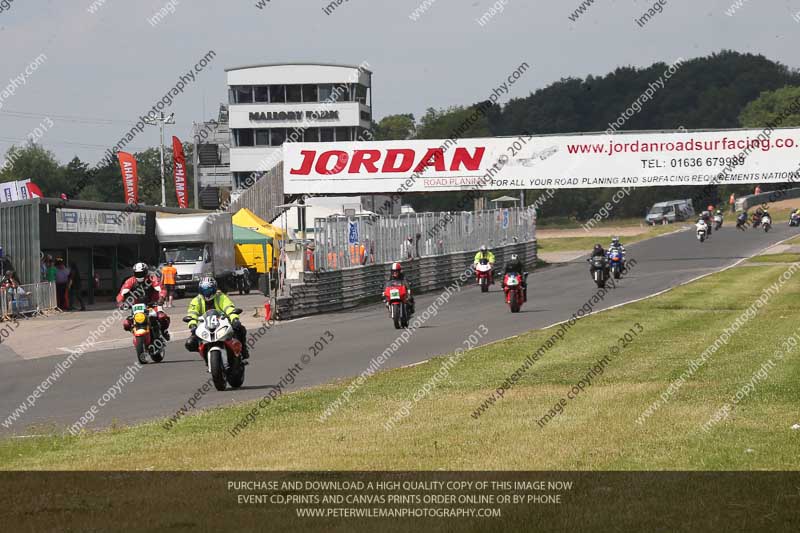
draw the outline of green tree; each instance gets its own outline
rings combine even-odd
[[[5,155],[8,162],[0,173],[0,182],[28,179],[38,185],[46,196],[57,196],[68,189],[63,170],[52,152],[37,144],[30,143],[22,147],[12,146]]]
[[[403,140],[415,137],[416,128],[415,119],[413,114],[398,114],[384,117],[381,121],[373,125],[373,129],[376,140]]]
[[[782,127],[795,127],[800,126],[800,112],[795,112],[782,117],[786,113],[792,109],[796,109],[800,100],[800,86],[788,86],[772,91],[763,91],[758,98],[748,103],[739,115],[739,121],[742,127],[751,128],[762,128],[769,124],[773,124]]]

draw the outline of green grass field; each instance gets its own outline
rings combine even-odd
[[[777,254],[768,254],[754,257],[749,260],[752,263],[789,263],[800,262],[800,254],[796,253],[779,253]]]
[[[606,235],[583,237],[573,237],[537,238],[537,247],[539,252],[585,251],[590,252],[594,244],[599,243],[607,248],[614,234],[610,233]],[[637,235],[621,237],[622,244],[626,245],[644,240],[675,231],[680,228],[682,224],[676,225],[662,225],[646,228],[644,232]]]
[[[220,408],[184,418],[170,432],[161,427],[165,420],[71,437],[58,435],[0,441],[1,469],[220,470],[379,470],[383,469],[438,470],[542,470],[759,470],[797,469],[800,432],[789,428],[800,421],[798,410],[800,371],[797,350],[785,355],[724,420],[705,433],[700,427],[774,356],[783,339],[799,330],[795,314],[800,286],[793,278],[673,395],[640,424],[637,420],[688,367],[688,360],[697,358],[787,267],[767,265],[727,270],[655,298],[582,319],[477,420],[470,416],[480,403],[553,334],[553,329],[534,332],[467,352],[431,394],[414,405],[409,415],[388,432],[383,425],[442,366],[442,357],[411,368],[383,372],[369,379],[350,401],[323,424],[318,416],[350,383],[341,382],[286,395],[267,408],[252,425],[233,438],[228,431],[254,404]],[[602,374],[543,428],[535,423],[601,359],[631,327],[638,336],[610,360]]]

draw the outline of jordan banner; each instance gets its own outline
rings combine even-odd
[[[768,183],[794,181],[800,173],[796,152],[800,146],[800,128],[766,128],[710,131],[642,132],[608,134],[528,135],[509,137],[322,143],[284,143],[284,193],[289,194],[315,193],[322,194],[430,192],[468,190],[552,189],[684,185]]]
[[[137,164],[133,155],[125,152],[118,152],[118,158],[121,170],[126,204],[138,204],[138,183]]]
[[[187,208],[188,204],[186,188],[186,162],[182,144],[176,135],[172,137],[173,148],[174,170],[174,176],[175,190],[179,208]]]

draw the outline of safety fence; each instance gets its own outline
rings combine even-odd
[[[55,282],[41,282],[36,284],[21,285],[16,288],[0,288],[0,320],[6,320],[20,316],[33,316],[57,309]]]
[[[365,304],[380,301],[385,283],[389,276],[391,262],[322,272],[304,272],[303,284],[291,285],[288,297],[278,297],[277,302],[278,317],[283,320],[316,314],[349,309]],[[442,289],[454,282],[473,263],[476,249],[443,255],[418,258],[402,262],[406,278],[415,294]],[[537,261],[536,239],[530,241],[493,248],[496,258],[495,268],[500,269],[509,259],[511,254],[516,254],[529,269],[533,269]]]
[[[314,260],[316,269],[338,270],[355,266],[377,264],[463,252],[485,245],[492,248],[535,239],[535,221],[528,210],[517,208],[503,208],[473,212],[448,212],[404,214],[397,216],[360,216],[328,218],[317,218],[314,222]]]
[[[800,198],[800,188],[780,188],[758,194],[743,196],[736,200],[735,207],[737,211],[742,211],[754,206],[766,203],[767,204],[783,200]]]

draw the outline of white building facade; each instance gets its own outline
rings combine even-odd
[[[372,106],[372,72],[363,64],[358,66],[309,63],[257,65],[226,69],[229,98],[230,168],[233,190],[240,188],[250,175],[267,171],[282,159],[282,145],[286,142],[325,142],[371,140]]]

